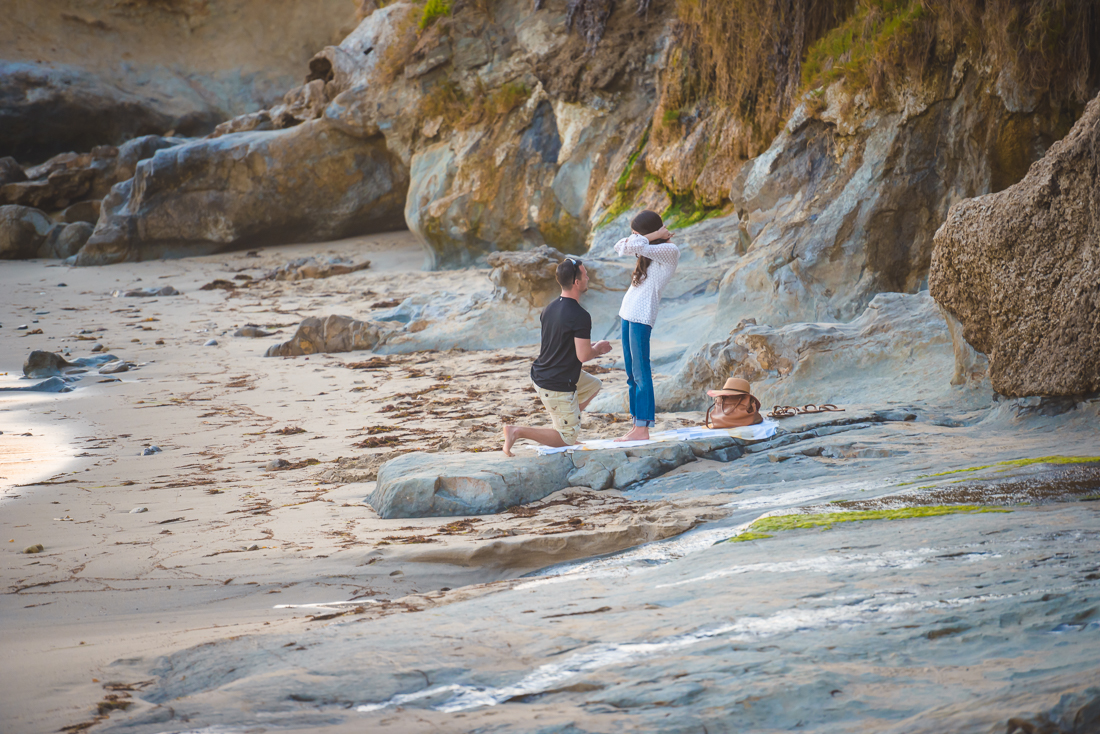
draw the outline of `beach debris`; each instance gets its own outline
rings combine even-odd
[[[266,463],[264,468],[270,470],[278,470],[287,468],[291,463],[284,459],[278,458],[280,459],[274,459]]]
[[[255,324],[247,324],[239,328],[233,333],[233,336],[238,337],[244,337],[255,338],[271,336],[278,332],[271,332],[267,331]]]
[[[97,343],[91,348],[91,352],[96,353],[104,351],[107,347],[101,343]]]
[[[151,455],[162,452],[162,448],[152,445],[144,448],[140,455],[145,456]]]
[[[24,324],[17,327],[16,330],[26,330],[29,328],[28,325]]]
[[[144,289],[134,289],[125,291],[117,290],[111,293],[113,297],[155,297],[181,295],[179,291],[172,286],[167,285],[157,289],[152,288]]]
[[[143,513],[148,511],[148,507],[140,506],[134,508],[130,510],[128,514],[138,514]]]
[[[67,287],[67,284],[63,282],[59,282],[61,283],[58,283],[58,287]]]
[[[216,279],[201,286],[199,290],[207,291],[219,289],[229,291],[235,290],[239,285],[229,280],[221,279]]]
[[[164,345],[165,343],[166,342],[162,339],[158,339],[153,343],[156,345]]]
[[[212,338],[205,342],[203,346],[208,347],[213,346],[217,346],[218,344],[217,340]]]
[[[307,432],[306,430],[300,427],[287,426],[280,429],[274,431],[271,433],[282,435],[295,435]]]
[[[319,259],[313,256],[293,260],[266,274],[263,278],[280,281],[294,281],[308,279],[321,279],[356,272],[370,267],[370,261],[364,261],[357,263],[349,259],[334,256],[326,259]]]
[[[36,544],[25,547],[22,552],[25,554],[34,554],[42,552],[44,550],[44,546],[41,544]]]
[[[137,368],[135,364],[122,360],[114,360],[114,361],[107,363],[100,367],[99,373],[103,375],[107,375],[130,371]]]
[[[242,549],[245,551],[252,551],[259,550],[260,546],[257,544],[253,544]]]

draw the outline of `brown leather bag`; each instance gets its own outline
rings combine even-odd
[[[760,412],[761,404],[757,398],[748,394],[738,395],[719,395],[715,397],[715,402],[707,409],[705,427],[721,429],[741,427],[758,424],[764,420]]]

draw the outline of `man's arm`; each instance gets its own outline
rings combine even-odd
[[[593,344],[590,339],[575,338],[575,347],[578,360],[582,362],[586,362],[608,353],[612,350],[609,342],[604,339]]]

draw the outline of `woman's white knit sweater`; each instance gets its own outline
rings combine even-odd
[[[629,237],[619,240],[614,247],[619,255],[630,255],[643,256],[651,259],[645,280],[639,285],[631,285],[624,297],[619,313],[620,317],[628,321],[654,326],[662,291],[674,275],[677,266],[680,253],[676,245],[669,243],[651,245],[645,236],[632,233]]]

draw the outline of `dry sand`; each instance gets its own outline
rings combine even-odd
[[[321,615],[363,610],[371,601],[374,614],[440,604],[492,589],[483,585],[561,561],[603,553],[681,532],[722,512],[708,506],[629,501],[616,491],[565,490],[532,507],[491,517],[386,521],[363,503],[380,461],[403,451],[499,451],[502,416],[536,425],[547,422],[525,376],[537,346],[486,352],[425,352],[377,357],[365,352],[280,359],[261,356],[270,344],[287,339],[304,316],[340,313],[360,318],[410,294],[439,291],[461,294],[489,289],[487,272],[421,272],[422,253],[408,232],[316,245],[289,246],[200,258],[74,269],[49,261],[5,262],[0,269],[0,386],[20,386],[22,360],[35,348],[86,357],[97,342],[138,368],[109,378],[90,373],[68,394],[0,393],[0,517],[5,545],[0,623],[7,661],[0,710],[5,732],[51,731],[94,720],[116,661],[157,656],[183,647],[249,633],[293,631]],[[295,257],[332,254],[373,261],[370,269],[323,280],[263,283],[234,291],[199,289],[203,284],[244,274],[256,276]],[[621,415],[586,418],[587,435],[616,436],[628,428]],[[172,285],[183,295],[157,298],[112,297],[115,290]],[[233,330],[250,322],[280,332],[269,338],[232,337]],[[624,381],[623,373],[601,366],[601,377],[610,387]],[[659,428],[692,422],[699,416],[681,414]],[[42,553],[22,554],[32,544],[43,544]],[[267,469],[278,458],[292,468]],[[359,601],[334,607],[296,606]],[[148,445],[163,451],[143,456]]]

